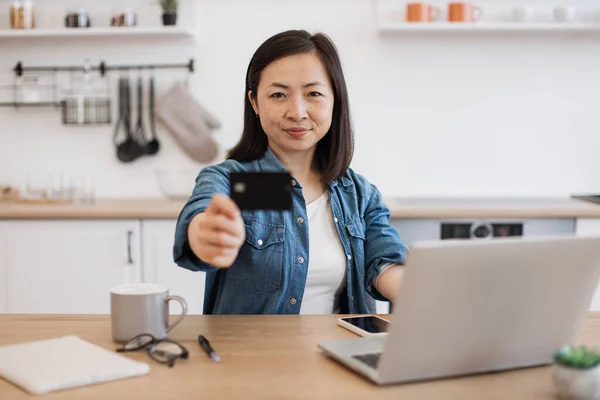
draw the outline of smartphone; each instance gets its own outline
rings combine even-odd
[[[240,210],[274,210],[283,211],[292,209],[292,188],[291,184],[292,178],[289,173],[271,172],[229,172],[231,198],[236,203]]]
[[[366,316],[361,316],[343,317],[338,319],[338,325],[339,325],[359,335],[364,337],[378,335],[386,335],[389,331],[392,322],[375,315],[368,315]]]

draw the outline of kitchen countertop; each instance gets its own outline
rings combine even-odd
[[[420,218],[424,219],[445,218],[600,218],[600,205],[565,197],[449,197],[383,197],[390,210],[392,218],[405,219]],[[101,199],[90,205],[22,203],[0,202],[0,219],[176,219],[184,204],[185,200],[149,199]]]
[[[51,203],[53,204],[0,202],[0,219],[176,219],[186,201],[178,201],[163,199],[100,199],[91,204]]]

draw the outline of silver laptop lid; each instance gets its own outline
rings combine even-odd
[[[574,340],[586,315],[600,275],[600,237],[562,237],[499,238],[483,241],[457,240],[414,244],[407,259],[405,274],[394,305],[391,330],[379,366],[380,379],[385,383],[443,377],[549,363],[554,351],[564,344]]]

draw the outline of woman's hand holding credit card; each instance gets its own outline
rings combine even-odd
[[[215,194],[207,208],[193,218],[188,227],[188,241],[193,252],[201,260],[215,267],[224,268],[230,267],[237,257],[239,250],[245,239],[245,229],[242,217],[239,209],[233,200],[224,194]]]
[[[229,173],[230,181],[230,187],[231,197],[241,210],[257,210],[286,211],[292,209],[292,198],[291,193],[292,183],[292,178],[290,174],[285,172],[254,172],[250,173],[236,172]]]
[[[287,173],[268,173],[230,173],[230,189],[231,197],[221,194],[215,194],[207,208],[193,218],[188,227],[188,240],[191,249],[198,258],[214,267],[227,268],[233,264],[245,239],[245,228],[240,210],[259,210],[286,211],[292,209],[291,185],[292,177]]]

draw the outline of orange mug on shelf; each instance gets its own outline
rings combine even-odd
[[[441,15],[441,11],[438,7],[425,3],[416,2],[406,3],[406,18],[405,18],[407,22],[430,22],[436,20],[438,20]]]
[[[448,22],[474,22],[480,19],[483,14],[481,7],[473,5],[469,3],[463,2],[454,2],[448,4]]]

